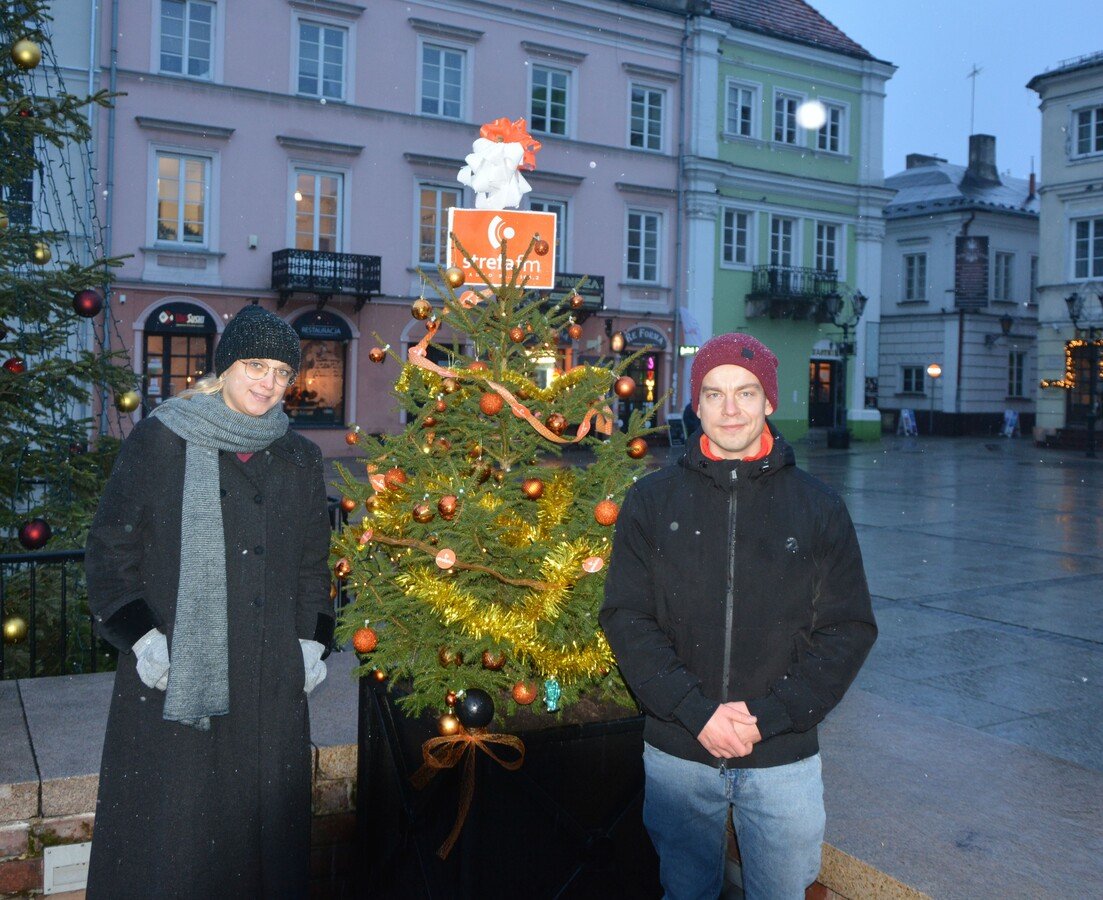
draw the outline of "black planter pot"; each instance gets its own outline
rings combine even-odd
[[[643,824],[642,716],[591,724],[562,726],[519,734],[527,749],[523,766],[508,772],[480,751],[477,755],[473,801],[460,837],[445,861],[436,855],[456,820],[463,765],[438,773],[423,790],[414,790],[409,778],[422,764],[421,745],[436,734],[434,715],[411,720],[395,706],[386,686],[366,677],[360,681],[357,822],[362,861],[361,896],[385,898],[479,898],[521,900],[558,897],[567,900],[659,897],[658,861]]]

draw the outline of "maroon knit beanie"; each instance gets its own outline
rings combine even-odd
[[[696,410],[699,404],[702,381],[707,373],[717,366],[728,364],[742,367],[753,373],[762,385],[767,399],[775,411],[778,406],[778,390],[777,377],[778,359],[771,350],[753,336],[743,333],[726,333],[712,338],[703,345],[694,358],[691,369],[691,406]]]

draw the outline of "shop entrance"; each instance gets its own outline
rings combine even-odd
[[[834,427],[836,423],[837,407],[837,388],[840,364],[838,360],[824,359],[811,359],[809,365],[809,386],[808,421],[809,427]]]
[[[197,380],[212,370],[212,355],[215,335],[217,330],[213,317],[198,305],[180,302],[163,304],[148,316],[143,336],[142,416],[147,415],[163,401],[194,385]]]

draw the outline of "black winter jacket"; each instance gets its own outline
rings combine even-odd
[[[623,675],[647,713],[643,739],[660,750],[688,760],[731,767],[770,767],[800,760],[818,752],[817,725],[839,701],[851,683],[877,637],[857,536],[843,501],[834,491],[796,466],[792,448],[777,434],[769,456],[755,461],[710,461],[694,439],[679,464],[650,474],[629,489],[619,515],[600,619]],[[710,756],[696,738],[721,702],[745,700],[764,738],[747,757],[723,761]]]

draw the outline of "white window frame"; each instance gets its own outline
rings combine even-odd
[[[1007,394],[1008,398],[1026,399],[1026,378],[1027,356],[1026,351],[1011,349],[1008,353],[1008,375]]]
[[[900,394],[913,394],[926,395],[926,376],[924,367],[921,365],[910,365],[902,364],[900,368]],[[914,383],[914,376],[911,380],[913,382],[909,389],[908,382],[908,375],[909,371],[919,379],[918,386]]]
[[[922,252],[902,254],[902,283],[901,302],[927,302],[927,252]],[[922,277],[914,277],[910,269],[909,261],[914,259],[921,263],[922,269]]]
[[[724,107],[724,136],[754,140],[762,139],[762,85],[729,77],[725,82]],[[730,97],[733,89],[751,91],[751,112],[750,123],[751,133],[747,135],[741,134],[738,130],[731,127],[733,123],[729,116],[730,106]]]
[[[722,206],[719,219],[720,235],[720,252],[721,268],[745,270],[752,268],[757,257],[757,247],[756,243],[757,233],[756,225],[757,217],[754,211],[746,208],[731,206]],[[746,258],[743,262],[735,259],[734,254],[729,254],[729,249],[734,250],[734,243],[729,247],[727,237],[729,216],[736,217],[740,215],[747,216],[747,227]]]
[[[796,91],[785,89],[775,89],[773,93],[773,99],[771,107],[771,123],[770,138],[772,143],[782,146],[791,147],[799,147],[806,143],[803,137],[804,130],[798,123],[796,113],[800,106],[805,101],[806,96]],[[778,121],[777,110],[778,103],[780,99],[794,100],[793,118],[794,140],[788,141],[777,138],[777,125]]]
[[[1070,280],[1077,282],[1084,282],[1103,277],[1103,255],[1096,258],[1093,254],[1093,247],[1103,241],[1103,215],[1070,219]],[[1085,274],[1081,275],[1077,273],[1077,261],[1078,230],[1081,223],[1086,223],[1088,227],[1088,254],[1084,261],[1087,268]]]
[[[310,15],[293,13],[292,20],[291,61],[290,70],[291,74],[290,93],[294,96],[312,98],[327,102],[350,103],[354,102],[356,45],[355,38],[356,29],[348,21],[311,13]],[[299,29],[304,24],[343,31],[345,35],[345,50],[343,64],[342,96],[338,98],[323,96],[321,71],[319,71],[318,93],[304,92],[299,90],[299,75],[301,34]]]
[[[813,145],[817,152],[833,155],[846,156],[849,152],[848,138],[849,132],[849,104],[844,102],[821,97],[820,100],[824,107],[827,115],[824,125],[820,128],[815,130],[814,135]],[[831,149],[820,145],[821,138],[830,134],[829,128],[832,111],[837,111],[839,115],[838,132],[838,145],[836,149]]]
[[[527,98],[528,120],[529,129],[532,134],[557,138],[570,139],[574,137],[577,82],[577,69],[571,66],[562,64],[553,64],[541,61],[531,63],[528,67],[528,81]],[[565,132],[561,134],[556,132],[537,130],[533,123],[534,86],[537,69],[565,74],[567,76],[565,120],[564,124]]]
[[[816,220],[814,224],[813,239],[813,268],[818,270],[835,272],[837,277],[841,282],[845,277],[846,228],[845,224],[828,220]],[[820,228],[834,228],[834,253],[835,265],[833,269],[820,266]]]
[[[349,172],[345,169],[320,165],[304,160],[290,162],[288,178],[288,208],[287,247],[295,248],[297,244],[296,211],[296,202],[294,194],[298,186],[298,175],[303,174],[318,176],[333,176],[339,179],[338,216],[336,235],[337,248],[330,252],[343,253],[349,242],[349,198],[351,194],[349,187]]]
[[[215,204],[219,195],[220,157],[217,152],[164,144],[151,144],[149,154],[147,188],[147,245],[151,247],[179,250],[217,251],[219,244],[219,221],[215,211]],[[163,155],[185,158],[193,158],[205,161],[207,173],[204,196],[204,240],[200,242],[171,241],[158,238],[158,158]]]
[[[1079,120],[1081,115],[1088,114],[1093,118],[1089,135],[1089,146],[1096,144],[1094,138],[1096,132],[1103,128],[1103,101],[1091,104],[1071,110],[1071,121],[1070,132],[1071,136],[1070,149],[1070,158],[1086,158],[1103,154],[1103,137],[1100,137],[1099,146],[1085,151],[1081,150],[1079,144]]]
[[[570,257],[569,250],[569,241],[571,222],[571,214],[570,203],[566,198],[543,195],[534,196],[529,194],[529,209],[536,209],[540,207],[539,211],[557,212],[555,259],[557,273],[570,271],[569,264]],[[548,209],[549,206],[559,207],[557,209]]]
[[[467,121],[470,105],[471,78],[469,73],[473,70],[471,59],[472,48],[456,42],[435,38],[429,38],[419,35],[417,41],[417,59],[415,109],[416,115],[453,121]],[[425,51],[429,48],[459,54],[462,60],[460,98],[460,110],[457,116],[446,115],[442,112],[430,113],[422,111],[422,96],[424,81]]]
[[[1015,254],[1009,251],[994,251],[992,269],[992,300],[999,302],[1011,302],[1013,298],[1014,282],[1013,274]]]
[[[662,87],[642,81],[635,80],[629,82],[628,89],[627,128],[626,145],[628,149],[660,154],[665,152],[667,144],[666,136],[667,128],[666,124],[668,103],[667,90]],[[659,143],[658,147],[637,146],[632,143],[633,131],[632,98],[633,92],[636,88],[645,92],[653,92],[658,94],[660,98],[659,125]],[[647,138],[646,125],[650,121],[645,114],[645,127],[644,138]]]
[[[624,276],[626,282],[634,284],[661,284],[663,269],[663,236],[664,216],[663,211],[642,207],[628,207],[625,212],[624,227]],[[629,239],[632,217],[637,215],[649,219],[653,218],[656,222],[655,241],[655,270],[653,278],[646,278],[646,264],[643,258],[644,247],[640,248],[641,257],[639,265],[640,269],[639,277],[633,277],[630,266],[629,255]]]
[[[771,214],[770,219],[768,238],[768,265],[772,267],[789,268],[800,267],[802,258],[800,237],[801,231],[801,219],[788,215]],[[789,222],[792,226],[792,231],[790,237],[790,258],[789,262],[774,261],[774,225],[779,222]]]
[[[464,192],[462,187],[440,182],[433,179],[419,179],[415,181],[414,206],[413,268],[418,269],[427,269],[435,271],[438,265],[446,265],[449,255],[448,241],[446,232],[443,247],[437,246],[438,256],[437,261],[423,261],[420,257],[421,243],[420,239],[421,193],[426,189],[438,192],[437,212],[441,217],[437,224],[438,235],[441,226],[447,227],[447,207],[440,205],[439,194],[443,191],[453,192],[457,197],[457,206],[462,206],[464,201]]]
[[[183,68],[183,72],[173,72],[161,68],[162,16],[163,0],[155,0],[152,7],[150,71],[170,77],[217,83],[222,81],[222,48],[224,44],[224,7],[216,0],[198,0],[202,4],[212,7],[212,18],[210,60],[210,74],[206,76],[190,75],[187,71],[187,39],[190,20],[187,16],[187,10],[196,0],[185,0],[185,26]]]

